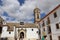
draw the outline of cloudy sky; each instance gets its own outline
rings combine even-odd
[[[50,11],[59,4],[60,4],[60,0],[0,0],[0,16],[6,21],[10,21],[8,22],[12,21],[16,21],[14,22],[19,21],[20,22],[21,21],[30,23],[34,22],[33,19],[34,21],[34,16],[33,13],[34,15],[33,11],[36,6],[42,11],[40,13],[41,17],[40,15],[41,19],[43,17]]]

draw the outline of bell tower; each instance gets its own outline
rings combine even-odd
[[[34,10],[34,23],[38,23],[40,20],[40,9],[36,7]]]

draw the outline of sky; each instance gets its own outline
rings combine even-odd
[[[60,0],[0,0],[0,15],[5,21],[12,22],[12,21],[17,22],[21,22],[21,21],[29,23],[33,23],[34,21],[34,14],[33,16],[34,12],[33,11],[36,6],[40,9],[40,18],[42,18],[46,15],[49,13],[47,12],[49,12],[53,9],[59,4],[60,4]]]

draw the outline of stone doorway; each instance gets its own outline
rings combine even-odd
[[[23,40],[24,38],[24,32],[20,32],[20,40]]]
[[[26,37],[26,29],[18,29],[18,39],[20,40],[24,40]]]

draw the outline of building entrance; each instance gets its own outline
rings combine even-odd
[[[23,40],[24,38],[24,32],[20,32],[20,40]]]

